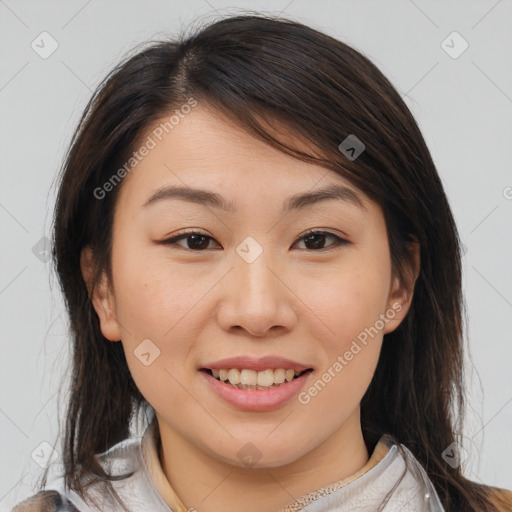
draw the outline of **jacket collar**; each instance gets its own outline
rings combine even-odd
[[[170,484],[163,471],[158,453],[160,439],[157,420],[155,418],[144,433],[141,442],[142,453],[149,473],[157,490],[173,512],[188,512],[189,509],[183,504]],[[389,451],[393,443],[386,435],[383,435],[377,444],[370,458],[364,467],[349,477],[324,486],[295,500],[284,508],[281,512],[295,512],[300,510],[310,503],[316,500],[320,496],[324,496],[347,485],[363,475],[380,462],[386,455]]]

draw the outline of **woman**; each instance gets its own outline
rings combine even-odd
[[[265,16],[237,16],[218,21],[181,40],[155,43],[124,61],[106,78],[87,106],[66,157],[55,214],[54,259],[70,315],[74,349],[72,384],[63,450],[64,475],[13,510],[246,511],[479,511],[512,510],[512,493],[471,482],[462,475],[458,437],[463,419],[461,253],[457,230],[439,177],[417,124],[396,90],[369,60],[345,44],[299,23]],[[144,409],[150,410],[142,439],[132,437],[131,422]]]

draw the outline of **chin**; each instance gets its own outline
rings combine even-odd
[[[230,465],[242,468],[255,469],[277,468],[291,464],[307,453],[307,448],[304,452],[304,443],[298,441],[292,445],[280,440],[272,442],[265,438],[268,434],[263,434],[259,439],[254,438],[229,443],[235,445],[227,452],[220,453],[213,450],[212,455],[219,460]],[[299,446],[303,448],[300,452],[295,450]]]

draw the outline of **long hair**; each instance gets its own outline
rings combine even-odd
[[[366,445],[371,452],[381,435],[386,433],[409,448],[425,469],[447,512],[491,510],[491,489],[464,478],[460,467],[453,468],[442,459],[442,452],[461,436],[465,404],[462,376],[463,354],[464,301],[461,290],[461,253],[459,236],[440,178],[415,119],[392,84],[370,60],[346,44],[298,22],[280,17],[250,14],[229,17],[207,24],[190,34],[163,41],[153,41],[124,58],[99,85],[87,105],[70,143],[61,171],[53,227],[53,259],[69,315],[72,340],[71,385],[62,450],[66,484],[84,497],[87,486],[98,479],[109,487],[110,479],[94,457],[130,435],[130,423],[137,412],[148,405],[131,378],[121,343],[110,343],[103,335],[80,270],[80,253],[89,244],[95,256],[95,283],[104,270],[111,282],[112,221],[116,197],[122,183],[99,200],[96,193],[130,157],[149,125],[194,98],[224,114],[249,133],[295,158],[324,166],[350,181],[381,206],[386,220],[393,273],[406,279],[411,256],[409,245],[414,241],[420,244],[421,268],[408,314],[396,330],[385,335],[377,368],[361,404],[361,422]],[[314,152],[282,143],[270,127],[276,122],[309,143]],[[349,135],[355,135],[366,147],[357,159],[350,159],[338,147]]]

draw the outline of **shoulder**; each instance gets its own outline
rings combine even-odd
[[[494,506],[495,506],[497,512],[512,512],[512,491],[505,489],[493,487],[488,487],[487,489],[489,493]]]
[[[16,505],[11,512],[79,512],[68,499],[55,490],[47,490],[45,491],[41,491]]]
[[[97,460],[106,473],[114,477],[117,492],[121,495],[130,491],[123,488],[123,480],[130,485],[136,484],[131,477],[139,474],[142,464],[140,450],[140,440],[131,438],[118,443],[105,452],[96,455]],[[59,477],[43,490],[19,503],[10,512],[81,512],[89,509],[86,503],[74,492],[65,490],[63,477]],[[100,500],[105,499],[104,493],[105,489],[101,481],[91,483],[85,477],[81,484],[87,487],[87,496]]]

